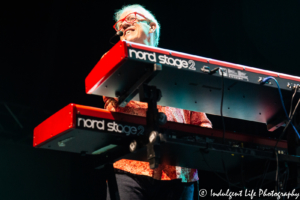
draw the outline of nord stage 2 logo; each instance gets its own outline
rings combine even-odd
[[[145,130],[145,127],[141,125],[118,122],[111,120],[103,119],[99,118],[95,118],[87,116],[79,115],[81,116],[77,116],[77,128],[81,128],[85,129],[98,131],[103,132],[109,132],[123,134],[127,136],[136,136],[143,135]]]
[[[131,49],[129,49],[129,57],[150,62],[163,64],[164,65],[176,66],[178,69],[185,68],[189,69],[190,70],[196,70],[195,65],[196,64],[193,60],[189,60],[181,59],[165,55],[156,55],[156,53],[154,52],[147,52],[139,50]]]

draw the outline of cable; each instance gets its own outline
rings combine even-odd
[[[277,140],[276,144],[274,148],[276,148],[278,143],[284,134],[287,129],[287,128],[291,122],[295,115],[295,113],[298,107],[300,102],[300,97],[295,107],[290,119],[289,120],[285,127],[283,131]]]
[[[220,178],[222,180],[230,185],[237,187],[235,188],[246,189],[230,182],[227,180],[226,180],[214,171],[212,170],[214,174]],[[208,163],[204,155],[202,155],[203,159],[207,165],[209,169],[213,169]]]
[[[277,85],[281,101],[284,111],[288,120],[288,122],[285,127],[282,133],[278,139],[275,146],[276,161],[277,165],[276,171],[276,175],[275,179],[276,185],[275,189],[278,191],[280,190],[279,185],[278,174],[279,170],[278,153],[277,148],[276,148],[279,141],[284,134],[288,127],[290,123],[291,124],[296,133],[299,139],[300,137],[300,136],[297,130],[294,125],[293,126],[292,120],[299,104],[300,102],[300,98],[294,110],[292,116],[291,113],[293,104],[293,100],[297,91],[299,86],[297,85],[293,94],[291,101],[290,110],[289,115],[288,115],[284,104],[283,97],[281,92],[280,87],[277,81],[274,77],[265,77],[262,82],[264,83],[270,79],[273,79]],[[288,176],[286,179],[286,183],[287,182]],[[283,188],[286,188],[286,184],[285,187]],[[290,174],[286,175],[289,176],[289,175]],[[288,171],[288,167],[287,170]],[[290,172],[286,172],[288,173]]]
[[[222,89],[221,99],[220,112],[222,121],[223,131],[223,143],[225,146],[225,126],[223,114],[223,107],[224,91],[224,76],[223,72],[224,73],[222,68],[220,68],[222,79],[222,84],[221,91]],[[229,190],[231,187],[231,181],[230,183],[229,178],[226,167],[223,157],[223,153],[225,152],[222,152],[221,157],[222,163],[226,177],[227,181],[229,185]]]
[[[275,147],[276,148],[279,141],[282,137],[287,129],[288,125],[289,126],[291,120],[292,122],[294,115],[294,114],[297,109],[297,108],[299,104],[299,100],[297,104],[298,105],[296,105],[292,115],[291,115],[293,100],[296,93],[299,87],[299,85],[297,85],[292,96],[290,109],[289,116],[290,119],[286,125],[283,131],[277,140]]]
[[[223,107],[224,89],[224,73],[222,68],[218,67],[219,68],[215,68],[214,71],[215,72],[219,69],[220,69],[222,78],[222,90],[221,101],[220,112],[222,121],[223,129],[223,144],[225,144],[225,126],[223,114]],[[221,158],[226,177],[227,180],[226,180],[219,175],[214,171],[213,172],[214,174],[220,178],[220,179],[229,184],[229,189],[231,185],[241,189],[246,189],[243,187],[241,187],[230,182],[228,176],[225,163],[223,159],[223,153],[225,152],[222,152]],[[204,155],[202,155],[204,159],[205,162],[210,169],[212,169],[206,160]]]
[[[292,96],[290,108],[289,117],[291,117],[292,108],[293,102],[293,100],[298,89],[298,84],[295,88],[294,92]]]
[[[278,177],[279,167],[278,157],[278,153],[277,149],[275,149],[276,161],[276,167],[277,165],[276,169],[275,184],[276,184],[275,187],[275,192],[279,192],[279,181]]]
[[[287,171],[286,176],[284,188],[284,191],[286,191],[288,179],[289,179],[289,168],[287,163],[285,161],[286,170],[287,168],[286,173]]]
[[[270,79],[273,79],[277,85],[280,96],[281,102],[284,110],[287,117],[289,118],[287,112],[283,101],[283,97],[281,92],[280,87],[277,81],[274,77],[267,77],[263,79],[262,82],[263,83],[264,83]]]
[[[263,185],[263,183],[266,177],[270,164],[270,160],[268,160],[267,169],[266,167],[265,172],[261,183],[259,187],[260,189]]]
[[[265,165],[265,169],[262,175],[262,180],[260,184],[259,185],[259,180],[257,183],[255,189],[256,192],[258,190],[256,189],[261,189],[261,188],[263,185],[264,180],[267,174],[270,164],[270,160],[266,160]]]
[[[223,70],[221,67],[220,69],[222,76],[222,88],[221,86],[222,90],[221,101],[220,112],[222,121],[223,131],[223,144],[225,144],[225,126],[223,112],[223,106],[224,90],[224,79]]]
[[[229,181],[229,177],[227,171],[227,170],[223,157],[223,151],[221,156],[222,158],[221,157],[223,167],[224,169],[225,174],[229,188],[230,191],[231,187],[232,183]]]
[[[241,165],[240,164],[241,168],[241,180],[242,178],[241,182],[243,187],[246,188],[246,185],[244,171],[244,160],[246,159],[243,158],[240,163]]]
[[[284,173],[284,177],[282,185],[283,191],[281,192],[286,192],[286,189],[289,176],[289,169],[287,163],[285,162],[286,171]],[[285,197],[283,197],[283,200],[285,200]]]
[[[285,107],[282,94],[280,88],[280,87],[277,81],[274,77],[267,77],[263,79],[262,82],[263,83],[264,83],[270,79],[273,79],[277,85],[281,101],[282,105],[283,108],[287,118],[288,118],[289,121],[290,119]],[[300,136],[298,132],[292,122],[290,122],[292,126],[299,138],[300,140]]]

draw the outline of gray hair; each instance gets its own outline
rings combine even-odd
[[[160,32],[160,25],[154,16],[150,11],[146,9],[142,6],[138,4],[132,4],[134,5],[129,5],[123,6],[119,11],[118,9],[115,13],[115,21],[117,22],[120,18],[120,17],[125,11],[130,10],[135,10],[142,14],[147,18],[152,21],[156,23],[156,29],[154,33],[154,46],[157,47],[159,42]]]

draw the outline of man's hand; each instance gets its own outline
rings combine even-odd
[[[209,123],[201,123],[200,125],[201,127],[212,128],[212,125]]]

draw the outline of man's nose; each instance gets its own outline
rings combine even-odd
[[[124,30],[128,28],[128,27],[132,25],[133,24],[127,23],[125,20],[122,25],[122,26]]]

